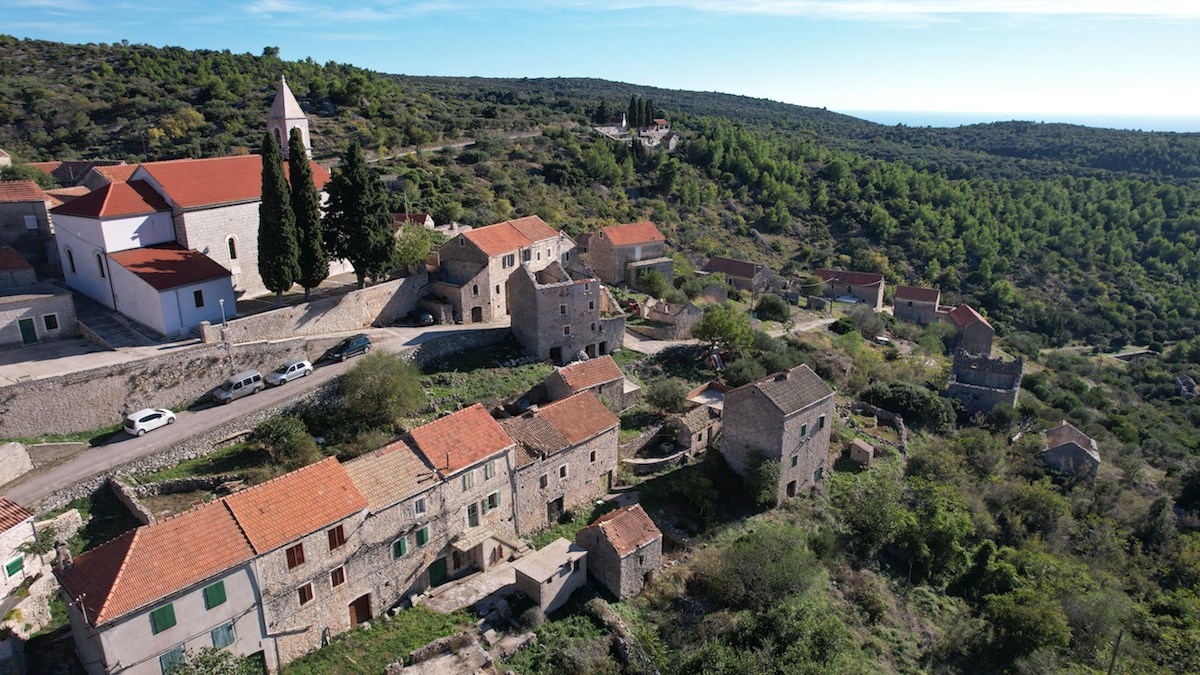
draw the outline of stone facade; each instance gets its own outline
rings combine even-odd
[[[959,348],[971,354],[991,357],[995,331],[989,324],[983,321],[975,321],[962,328],[959,339]]]
[[[583,548],[560,537],[544,548],[520,560],[514,565],[517,589],[536,602],[543,615],[552,612],[566,603],[572,593],[586,584],[587,570],[587,553]]]
[[[630,274],[631,263],[639,271],[653,269],[661,271],[670,283],[673,279],[673,264],[670,259],[665,257],[665,241],[661,239],[647,241],[625,245],[614,245],[604,228],[589,240],[589,264],[604,283],[637,285],[637,277]]]
[[[705,405],[699,405],[685,413],[671,419],[669,423],[676,433],[675,444],[693,454],[709,448],[719,435],[721,428],[721,420],[720,413],[712,407]]]
[[[32,515],[18,524],[0,533],[0,585],[0,600],[5,598],[30,575],[37,572],[35,568],[40,566],[36,556],[22,553],[17,550],[21,545],[33,541],[35,537]],[[14,565],[18,558],[21,562],[19,568],[14,570],[10,574],[9,565]]]
[[[998,405],[1016,406],[1018,399],[1023,370],[1023,357],[1013,362],[972,355],[960,350],[954,356],[949,387],[945,395],[961,402],[964,414],[987,413]]]
[[[938,311],[941,295],[939,289],[903,286],[898,286],[896,292],[894,300],[894,316],[899,319],[922,325],[928,325],[938,320]]]
[[[581,391],[589,391],[603,402],[610,409],[617,412],[625,409],[631,405],[625,399],[626,381],[623,377],[579,390],[573,390],[557,370],[548,376],[544,382],[546,394],[550,401],[561,400]]]
[[[818,269],[813,273],[824,281],[824,296],[832,298],[847,296],[852,297],[876,311],[882,310],[885,283],[882,275],[874,273],[856,272],[822,269]]]
[[[79,333],[73,299],[70,292],[50,284],[37,284],[33,286],[0,289],[0,346],[17,346],[28,343],[28,330],[33,331],[36,342],[75,337]],[[21,331],[24,324],[25,332]]]
[[[536,272],[523,264],[508,280],[512,317],[512,331],[529,354],[560,364],[573,360],[580,354],[593,358],[611,353],[623,345],[625,317],[606,288],[595,278],[575,280],[556,262]]]
[[[518,533],[524,536],[554,524],[559,516],[567,511],[587,505],[610,490],[618,463],[618,442],[619,426],[615,426],[586,441],[540,457],[529,457],[526,463],[517,467],[514,478],[517,507]]]
[[[11,246],[44,277],[59,276],[61,272],[53,240],[53,230],[45,201],[26,201],[24,202],[0,202],[0,246]]]
[[[30,471],[33,467],[29,454],[20,442],[8,442],[0,444],[0,485],[10,482]]]
[[[639,594],[655,578],[662,568],[662,535],[638,504],[603,516],[595,522],[577,533],[576,540],[588,553],[588,566],[591,575],[620,600]],[[644,525],[635,529],[622,525],[603,527],[604,522],[635,520],[644,521]],[[635,508],[638,513],[628,513]]]
[[[834,409],[833,392],[805,365],[726,392],[723,413],[721,452],[732,470],[745,477],[761,461],[777,461],[780,465],[777,503],[799,495],[806,489],[820,486],[829,467],[829,445]]]

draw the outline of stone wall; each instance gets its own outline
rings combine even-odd
[[[418,365],[424,367],[434,363],[448,356],[459,352],[483,347],[503,341],[509,334],[509,329],[505,328],[475,330],[452,334],[425,342],[413,347],[400,351],[402,355],[413,360]]]
[[[218,385],[229,370],[228,356],[223,346],[214,344],[184,348],[161,356],[0,387],[0,438],[34,437],[47,432],[46,411],[54,413],[53,431],[60,434],[92,431],[119,423],[125,413],[147,407],[178,407],[190,405]],[[256,369],[266,373],[293,358],[315,358],[337,342],[336,338],[297,339],[284,341],[250,343],[231,347],[237,370]],[[62,401],[72,401],[70,406],[63,405]]]
[[[133,489],[117,476],[109,476],[106,482],[108,488],[122,505],[140,522],[145,526],[156,521],[152,512],[139,501]]]
[[[22,444],[14,442],[0,444],[0,485],[10,482],[31,470],[33,466],[28,453]]]
[[[617,467],[618,426],[613,428],[568,449],[548,455],[518,468],[514,477],[518,533],[524,537],[554,523],[548,523],[548,503],[562,498],[564,510],[568,511],[591,502],[611,488],[611,481]],[[560,478],[560,467],[566,465],[567,476]],[[546,479],[545,487],[540,486],[543,475]]]
[[[234,344],[359,330],[374,325],[389,324],[413,311],[427,288],[428,276],[423,271],[415,275],[383,283],[363,289],[294,306],[285,307],[228,321],[226,328],[229,340]],[[203,341],[210,344],[221,342],[222,326],[202,323],[200,329]]]

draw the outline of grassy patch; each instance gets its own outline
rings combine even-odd
[[[503,668],[525,675],[556,675],[560,673],[615,673],[621,671],[611,654],[612,638],[606,629],[589,616],[574,613],[557,620],[547,622],[535,631],[537,638],[535,642],[525,649],[513,655],[510,660],[503,664]]]
[[[86,523],[69,542],[72,553],[76,555],[84,551],[89,550],[141,525],[140,521],[134,518],[127,508],[117,500],[110,490],[102,488],[89,497],[73,501],[65,506],[63,511],[73,508],[77,508]]]
[[[229,474],[238,474],[244,476],[249,483],[260,482],[274,476],[277,472],[270,462],[269,457],[257,442],[248,441],[229,446],[199,457],[185,460],[176,465],[145,474],[137,476],[139,482],[148,483],[183,477],[199,477]]]
[[[40,630],[32,635],[31,638],[52,633],[69,626],[70,621],[65,604],[61,594],[56,592],[51,595],[49,602],[49,606],[51,618],[50,623],[45,626]]]
[[[657,421],[663,419],[660,415],[641,404],[625,411],[620,414],[620,424],[619,439],[621,443],[628,442],[647,429]]]
[[[351,630],[334,637],[328,647],[311,652],[284,667],[281,672],[285,675],[334,675],[354,673],[379,673],[398,656],[407,657],[409,652],[435,639],[453,634],[462,626],[470,622],[469,617],[461,613],[446,615],[418,606],[401,612],[391,620],[376,619],[369,631]]]
[[[586,505],[581,505],[568,512],[569,520],[555,524],[536,533],[527,540],[534,549],[541,549],[561,537],[574,543],[576,533],[604,514],[616,508],[612,501],[590,508]]]
[[[516,339],[510,337],[499,344],[454,355],[426,369],[419,382],[437,411],[454,410],[482,401],[494,401],[522,393],[539,383],[554,370],[549,364],[540,362],[508,368],[504,363],[525,356]],[[419,422],[435,419],[438,413],[432,411],[419,416]]]
[[[34,437],[7,439],[0,439],[0,443],[13,441],[21,443],[25,446],[46,443],[85,443],[92,447],[98,446],[104,443],[113,435],[120,432],[123,427],[123,422],[101,429],[58,435],[49,435]]]
[[[643,359],[646,355],[629,349],[620,349],[610,355],[619,367],[624,371],[637,362]]]

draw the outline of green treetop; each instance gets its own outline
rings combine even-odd
[[[344,161],[335,172],[329,185],[329,203],[323,222],[326,248],[330,256],[349,260],[358,278],[358,288],[364,288],[366,277],[380,277],[387,273],[393,264],[394,244],[392,220],[379,179],[369,171],[361,147],[352,141],[348,147]]]
[[[262,146],[263,185],[259,213],[258,250],[258,267],[260,275],[266,288],[276,293],[276,306],[282,305],[282,293],[291,288],[299,274],[298,254],[295,219],[291,206],[289,189],[283,170],[281,149],[271,134],[264,134]]]
[[[307,152],[299,129],[292,129],[289,140],[289,172],[291,179],[291,206],[295,219],[298,248],[298,274],[296,280],[305,288],[305,301],[311,298],[311,290],[328,277],[329,261],[324,248],[319,197],[314,184],[312,169],[307,157]]]

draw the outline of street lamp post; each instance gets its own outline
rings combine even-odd
[[[229,361],[230,373],[231,377],[234,373],[234,361],[232,351],[231,343],[228,336],[226,316],[224,306],[225,305],[224,298],[219,298],[219,304],[222,316],[222,339],[225,345]]]

